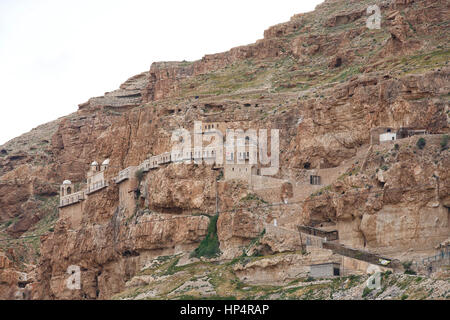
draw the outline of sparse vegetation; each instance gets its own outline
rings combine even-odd
[[[254,201],[260,202],[266,204],[268,202],[262,199],[257,195],[252,193],[250,193],[245,197],[241,199],[241,202]]]
[[[249,257],[244,254],[233,263],[220,264],[215,262],[201,261],[185,265],[177,266],[182,259],[181,255],[156,258],[153,264],[139,275],[152,275],[154,280],[149,284],[135,288],[131,288],[115,297],[117,299],[171,299],[175,300],[194,299],[233,299],[244,300],[248,299],[255,300],[275,299],[287,300],[356,299],[383,299],[386,294],[395,299],[426,299],[433,295],[434,287],[429,287],[430,281],[421,277],[409,276],[387,272],[382,273],[382,289],[368,289],[367,284],[368,276],[354,275],[346,277],[339,277],[332,279],[315,279],[311,277],[300,277],[293,279],[284,285],[256,285],[248,283],[240,278],[234,271],[236,263],[240,263],[244,267],[251,262],[255,262],[261,259],[272,259],[284,254],[269,255],[263,258],[257,257]],[[204,288],[208,288],[208,295],[204,293]],[[191,283],[184,286],[183,290],[179,290],[187,282]],[[152,295],[148,297],[145,295],[148,291]],[[439,295],[445,297],[446,293]]]
[[[217,227],[218,215],[210,218],[210,223],[208,227],[208,231],[205,239],[201,242],[199,246],[190,256],[198,258],[202,257],[209,258],[214,258],[220,254],[220,247],[219,249],[220,244],[218,238],[217,231]]]
[[[415,275],[416,273],[415,271],[411,269],[413,263],[411,261],[407,261],[402,263],[404,270],[405,270],[404,273],[410,275]]]
[[[446,149],[448,145],[450,138],[450,136],[448,135],[443,135],[441,139],[440,145],[442,150]]]
[[[424,138],[420,138],[417,142],[417,144],[416,144],[419,149],[423,150],[425,148],[426,144],[426,139]]]
[[[169,266],[164,274],[165,275],[172,275],[176,273],[177,271],[177,265],[180,259],[181,258],[176,258]]]
[[[370,293],[374,291],[374,289],[371,289],[367,287],[365,287],[363,291],[362,296],[364,298],[370,294]]]

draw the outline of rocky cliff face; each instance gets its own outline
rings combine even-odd
[[[81,104],[77,112],[39,128],[0,147],[0,237],[41,236],[23,250],[19,240],[2,243],[1,250],[9,254],[12,261],[0,271],[11,289],[2,298],[13,297],[19,289],[6,270],[34,271],[27,289],[33,298],[56,299],[107,299],[127,288],[127,282],[161,257],[193,252],[208,233],[209,217],[215,215],[217,202],[221,213],[217,225],[217,235],[223,260],[241,256],[244,249],[268,255],[299,250],[296,226],[307,225],[338,230],[343,244],[406,260],[434,253],[434,248],[449,236],[449,149],[442,145],[443,135],[449,132],[449,65],[448,31],[449,10],[448,1],[378,1],[383,16],[381,29],[370,30],[366,26],[368,1],[327,0],[311,13],[296,15],[288,22],[269,28],[257,43],[206,56],[199,61],[154,63],[148,71],[127,80],[119,89]],[[283,190],[255,191],[240,181],[221,181],[220,173],[207,166],[172,165],[147,173],[128,192],[132,195],[127,205],[121,204],[118,187],[113,183],[106,189],[90,197],[84,206],[80,228],[71,231],[70,223],[55,214],[59,185],[65,178],[82,185],[91,162],[112,159],[105,176],[109,182],[123,168],[138,165],[150,156],[170,151],[172,131],[179,128],[192,129],[194,121],[225,122],[231,128],[280,129],[280,170],[276,178],[287,180]],[[419,148],[414,137],[390,144],[370,147],[372,129],[381,127],[423,129],[429,133],[424,150]],[[72,265],[81,266],[82,290],[67,290],[67,268]],[[292,261],[276,259],[257,270],[275,269],[284,275]],[[313,173],[323,175],[325,184],[313,189],[307,179]],[[270,206],[274,194],[284,194],[290,205]],[[251,278],[252,272],[243,268],[237,271]],[[275,219],[281,230],[270,228]],[[34,268],[24,267],[23,263],[34,264]]]

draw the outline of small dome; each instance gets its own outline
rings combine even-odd
[[[92,162],[91,166],[98,166],[98,162],[94,161],[95,162]]]
[[[70,185],[73,183],[69,180],[65,180],[63,183],[63,185]]]
[[[110,163],[110,159],[106,159],[102,164],[104,166],[108,166]]]

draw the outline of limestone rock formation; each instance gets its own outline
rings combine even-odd
[[[204,286],[203,294],[231,297],[226,289],[240,281],[256,286],[263,284],[284,284],[308,278],[311,264],[343,261],[351,272],[364,275],[373,262],[356,259],[322,246],[324,239],[310,234],[300,236],[299,227],[324,235],[337,232],[338,244],[362,254],[377,254],[396,262],[421,261],[440,252],[437,248],[450,235],[449,126],[449,58],[448,1],[378,1],[383,18],[381,29],[367,29],[367,4],[362,1],[326,0],[312,12],[293,16],[290,21],[267,29],[262,39],[253,44],[206,56],[195,62],[156,62],[146,71],[129,79],[118,89],[80,105],[78,111],[34,130],[0,147],[0,239],[24,237],[0,246],[0,298],[69,299],[105,299],[130,296],[129,291],[142,284],[153,288],[138,295],[142,298],[176,298],[189,291],[186,283]],[[275,175],[264,178],[258,168],[245,179],[226,179],[225,166],[169,162],[144,170],[145,160],[172,151],[172,132],[182,128],[191,131],[196,121],[229,129],[280,129],[280,168]],[[68,179],[76,190],[83,192],[90,183],[86,174],[94,160],[101,164],[106,158],[111,160],[103,173],[102,188],[65,207],[58,208],[61,182]],[[70,290],[67,285],[69,266],[80,266],[81,290]],[[116,179],[128,168],[135,170],[120,182]],[[361,298],[362,292],[331,296]],[[288,292],[283,295],[273,292],[268,298],[294,297]],[[418,272],[426,272],[426,265],[413,265]],[[341,284],[353,291],[350,278]],[[387,135],[395,140],[380,142],[380,136]],[[213,255],[195,257],[202,250]],[[221,284],[217,274],[231,281]],[[299,286],[296,297],[307,294]],[[236,290],[238,298],[249,297]],[[407,281],[395,274],[396,281]]]

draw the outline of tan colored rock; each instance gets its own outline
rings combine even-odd
[[[119,89],[89,100],[75,113],[39,128],[0,147],[0,223],[18,219],[8,230],[13,237],[31,229],[48,212],[40,210],[42,203],[37,198],[55,196],[62,181],[66,179],[82,185],[91,162],[111,159],[110,168],[104,173],[110,187],[90,196],[83,206],[78,228],[73,228],[63,214],[54,229],[41,239],[41,260],[36,270],[37,282],[27,284],[35,298],[56,299],[106,299],[123,290],[130,279],[157,257],[192,252],[206,235],[209,219],[199,214],[221,212],[217,227],[223,259],[236,257],[267,228],[267,234],[259,240],[266,251],[285,252],[297,250],[296,227],[303,224],[339,230],[341,242],[352,247],[363,248],[407,259],[416,254],[432,254],[436,245],[449,237],[449,152],[440,147],[440,134],[449,132],[448,110],[449,68],[445,66],[447,53],[437,46],[446,41],[447,1],[415,2],[404,0],[381,4],[384,30],[390,31],[386,38],[381,31],[369,32],[364,24],[366,4],[360,1],[326,0],[314,12],[295,16],[288,22],[268,29],[262,40],[221,53],[204,56],[199,62],[154,62],[149,71],[130,78]],[[127,186],[128,201],[120,203],[119,188],[113,180],[120,170],[141,164],[148,157],[170,151],[172,131],[181,128],[190,129],[198,120],[241,129],[280,129],[280,170],[273,178],[285,182],[275,190],[259,190],[260,201],[242,201],[255,190],[240,181],[215,181],[220,174],[207,166],[169,165],[145,174],[141,182]],[[316,261],[290,256],[272,262],[264,260],[237,272],[255,282],[271,276],[275,281],[286,281],[307,272],[306,264]],[[401,148],[395,152],[390,144],[374,146],[371,154],[366,157],[372,129],[379,127],[426,129],[430,133],[425,150],[416,149],[417,137],[397,141]],[[83,276],[83,290],[72,292],[65,287],[69,265],[80,265]],[[17,271],[8,269],[3,274],[8,284],[17,280]],[[322,175],[323,186],[310,186],[309,176]],[[283,201],[284,205],[270,207],[263,204],[268,199]],[[290,231],[280,232],[266,226],[276,224]],[[8,296],[25,292],[6,289]],[[324,263],[333,257],[323,252]],[[359,169],[364,162],[363,174]]]

